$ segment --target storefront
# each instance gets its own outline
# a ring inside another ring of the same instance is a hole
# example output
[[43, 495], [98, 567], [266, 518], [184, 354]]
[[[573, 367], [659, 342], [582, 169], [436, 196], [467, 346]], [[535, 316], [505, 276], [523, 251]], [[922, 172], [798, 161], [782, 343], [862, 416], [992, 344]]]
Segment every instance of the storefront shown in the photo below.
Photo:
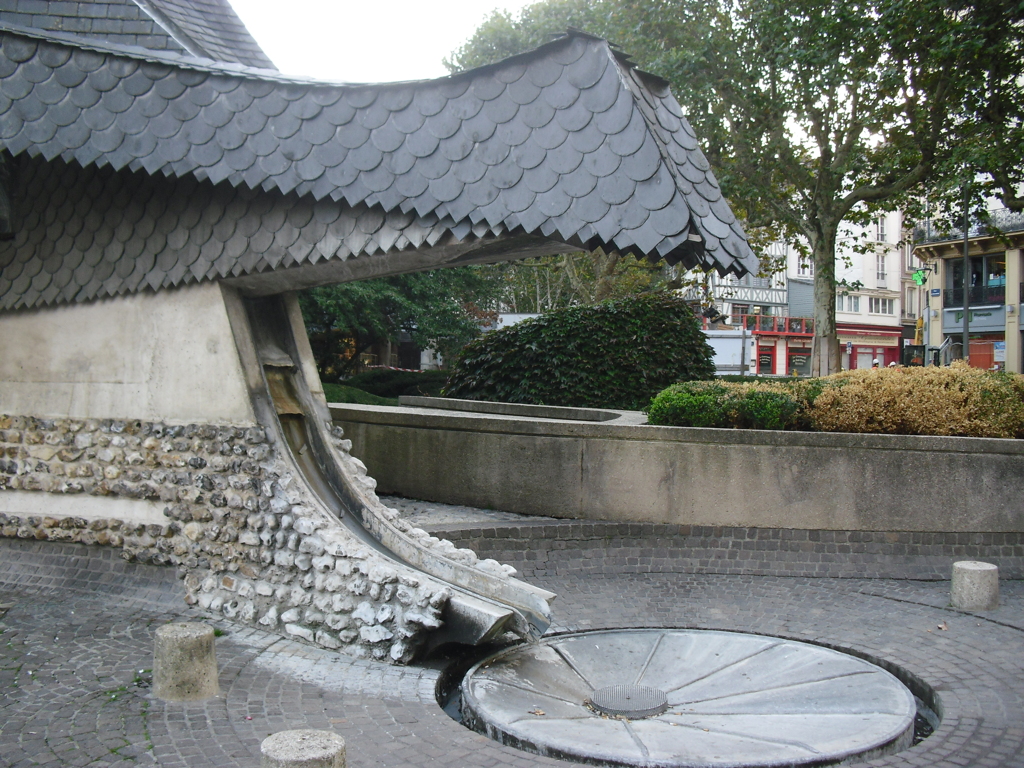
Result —
[[902, 330], [897, 327], [883, 330], [877, 327], [859, 327], [841, 326], [837, 328], [840, 345], [843, 370], [852, 370], [872, 367], [873, 361], [877, 359], [881, 367], [892, 363], [899, 363]]
[[743, 322], [757, 340], [755, 373], [764, 376], [809, 376], [811, 368], [811, 342], [814, 326], [813, 318], [757, 315], [744, 315]]
[[803, 346], [807, 343], [801, 340], [798, 341], [791, 341], [787, 351], [788, 358], [787, 369], [790, 376], [810, 376], [811, 370], [811, 356], [812, 350], [810, 345]]

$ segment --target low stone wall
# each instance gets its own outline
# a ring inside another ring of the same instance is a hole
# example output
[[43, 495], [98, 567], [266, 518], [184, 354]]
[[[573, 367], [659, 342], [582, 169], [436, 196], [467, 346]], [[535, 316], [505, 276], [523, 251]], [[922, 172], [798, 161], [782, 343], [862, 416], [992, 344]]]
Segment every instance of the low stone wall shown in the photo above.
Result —
[[1024, 533], [1024, 441], [970, 438], [836, 434], [643, 426], [639, 413], [604, 422], [528, 417], [487, 412], [488, 404], [479, 404], [481, 412], [443, 410], [444, 399], [437, 399], [432, 408], [331, 405], [334, 422], [343, 427], [382, 492], [426, 500], [561, 518], [650, 522], [677, 525], [814, 531]]
[[[321, 510], [277, 454], [262, 428], [202, 424], [176, 425], [145, 421], [48, 419], [0, 415], [0, 535], [24, 539], [103, 545], [119, 548], [125, 560], [180, 567], [188, 601], [242, 623], [255, 623], [328, 648], [343, 648], [352, 654], [402, 662], [411, 660], [426, 631], [437, 627], [449, 592], [437, 582], [402, 569], [347, 535]], [[81, 499], [83, 509], [93, 500], [133, 502], [161, 509], [162, 524], [93, 516], [46, 514], [48, 508], [74, 509], [67, 499]], [[28, 504], [40, 514], [19, 515], [12, 510]], [[347, 445], [338, 429], [335, 434], [341, 453]]]

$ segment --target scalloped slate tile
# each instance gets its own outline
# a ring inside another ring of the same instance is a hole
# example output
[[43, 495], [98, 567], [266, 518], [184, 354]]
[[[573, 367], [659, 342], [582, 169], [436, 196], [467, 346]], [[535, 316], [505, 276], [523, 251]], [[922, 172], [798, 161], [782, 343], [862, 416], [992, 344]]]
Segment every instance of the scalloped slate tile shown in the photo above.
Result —
[[[63, 39], [37, 40], [0, 29], [0, 101], [0, 134], [9, 152], [52, 158], [21, 161], [43, 182], [30, 189], [63, 188], [82, 203], [67, 239], [87, 251], [79, 264], [70, 252], [54, 260], [32, 237], [0, 245], [0, 309], [75, 300], [304, 264], [478, 237], [536, 235], [560, 244], [605, 248], [736, 273], [756, 269], [756, 261], [678, 105], [661, 81], [638, 72], [605, 42], [576, 32], [508, 62], [431, 82], [368, 86], [334, 86], [291, 80], [262, 71], [213, 67], [165, 54], [143, 60], [120, 51], [80, 51]], [[308, 215], [283, 219], [301, 200], [330, 208], [335, 223], [326, 228]], [[129, 217], [142, 244], [127, 249], [107, 232]], [[194, 205], [216, 202], [217, 221], [206, 221]], [[111, 193], [116, 177], [132, 194]], [[127, 167], [138, 172], [121, 178], [111, 170]], [[339, 235], [337, 221], [358, 222]], [[54, 202], [39, 191], [33, 199], [52, 206]], [[29, 276], [23, 266], [39, 260], [39, 268]]]

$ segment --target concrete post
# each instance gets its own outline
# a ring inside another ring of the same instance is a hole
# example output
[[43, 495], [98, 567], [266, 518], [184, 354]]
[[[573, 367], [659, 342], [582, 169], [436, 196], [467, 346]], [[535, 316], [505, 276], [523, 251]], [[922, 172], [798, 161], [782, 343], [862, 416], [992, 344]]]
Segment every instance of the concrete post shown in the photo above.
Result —
[[261, 745], [261, 768], [346, 768], [346, 753], [344, 739], [332, 731], [304, 729], [278, 732], [266, 738]]
[[951, 603], [955, 609], [967, 611], [987, 610], [997, 608], [999, 600], [998, 567], [988, 563], [972, 561], [962, 561], [954, 563], [952, 572]]
[[215, 652], [213, 628], [200, 623], [177, 623], [165, 625], [157, 629], [154, 644], [154, 665], [153, 669], [154, 693], [158, 698], [173, 701], [191, 701], [205, 699], [219, 694], [218, 673]]

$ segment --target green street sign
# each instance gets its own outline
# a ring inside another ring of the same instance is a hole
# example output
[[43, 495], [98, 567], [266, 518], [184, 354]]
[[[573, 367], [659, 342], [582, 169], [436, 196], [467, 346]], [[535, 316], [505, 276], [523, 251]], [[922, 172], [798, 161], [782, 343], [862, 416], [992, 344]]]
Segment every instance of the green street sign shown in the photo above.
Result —
[[923, 286], [926, 282], [927, 278], [927, 274], [926, 270], [921, 269], [914, 271], [912, 277], [917, 286]]

